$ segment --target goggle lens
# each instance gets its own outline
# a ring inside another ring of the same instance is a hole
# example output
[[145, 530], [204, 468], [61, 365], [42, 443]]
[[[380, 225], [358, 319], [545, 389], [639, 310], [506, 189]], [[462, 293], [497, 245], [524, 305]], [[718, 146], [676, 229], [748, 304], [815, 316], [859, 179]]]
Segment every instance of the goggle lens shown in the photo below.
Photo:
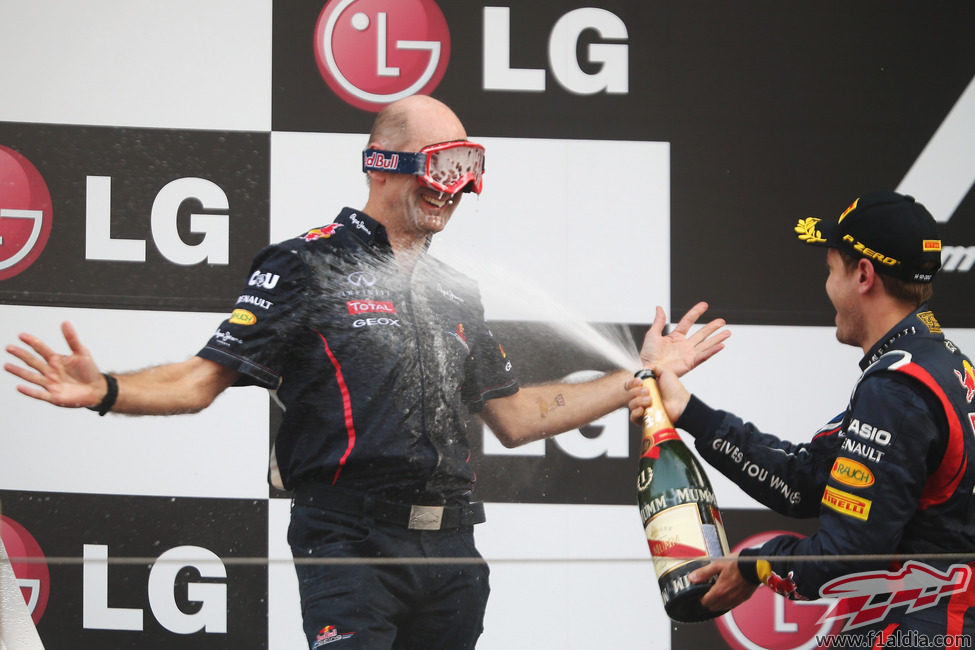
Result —
[[464, 141], [433, 145], [421, 149], [420, 153], [426, 154], [426, 169], [419, 181], [433, 189], [452, 194], [462, 191], [473, 191], [479, 194], [483, 186], [484, 150], [483, 146]]

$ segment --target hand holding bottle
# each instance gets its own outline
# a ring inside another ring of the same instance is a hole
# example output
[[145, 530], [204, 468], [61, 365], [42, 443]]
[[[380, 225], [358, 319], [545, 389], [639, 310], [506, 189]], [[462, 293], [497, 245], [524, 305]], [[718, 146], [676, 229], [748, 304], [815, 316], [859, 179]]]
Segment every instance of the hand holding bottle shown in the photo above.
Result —
[[701, 599], [700, 603], [712, 611], [727, 611], [748, 600], [758, 587], [746, 581], [739, 570], [736, 560], [717, 560], [692, 572], [689, 576], [690, 582], [694, 584], [706, 583], [713, 581], [713, 585]]
[[[690, 399], [690, 394], [672, 370], [655, 371], [658, 387], [664, 409], [671, 422], [675, 422], [680, 418]], [[649, 389], [645, 387], [640, 379], [634, 378], [628, 381], [626, 385], [627, 390], [639, 389], [634, 397], [628, 403], [631, 421], [637, 424], [641, 423], [644, 414], [649, 407], [653, 405], [653, 398]]]

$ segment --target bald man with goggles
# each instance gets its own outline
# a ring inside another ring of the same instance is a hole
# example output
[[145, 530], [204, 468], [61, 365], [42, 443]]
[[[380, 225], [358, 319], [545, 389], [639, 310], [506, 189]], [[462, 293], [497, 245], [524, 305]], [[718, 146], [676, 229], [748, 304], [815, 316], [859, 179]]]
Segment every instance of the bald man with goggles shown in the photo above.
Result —
[[[364, 209], [343, 208], [335, 221], [263, 250], [255, 258], [233, 311], [199, 353], [188, 360], [132, 373], [101, 373], [69, 323], [63, 329], [71, 354], [61, 356], [31, 334], [20, 336], [30, 349], [7, 347], [27, 368], [9, 363], [5, 368], [29, 384], [19, 388], [23, 394], [61, 406], [134, 414], [166, 414], [200, 411], [231, 385], [257, 385], [271, 390], [284, 409], [271, 460], [270, 481], [294, 494], [288, 538], [296, 561], [304, 628], [309, 647], [471, 649], [480, 635], [488, 592], [488, 568], [474, 546], [473, 526], [485, 520], [483, 505], [472, 500], [473, 477], [468, 422], [477, 413], [506, 447], [516, 446], [579, 427], [627, 404], [633, 393], [626, 385], [633, 369], [622, 369], [587, 383], [520, 386], [511, 362], [486, 324], [477, 284], [426, 253], [431, 237], [445, 228], [465, 191], [479, 193], [483, 187], [484, 147], [468, 141], [462, 123], [447, 106], [429, 97], [414, 96], [389, 105], [377, 115], [361, 165], [369, 178], [369, 195]], [[707, 307], [700, 302], [664, 337], [664, 315], [659, 311], [641, 352], [645, 364], [685, 373], [720, 350], [727, 333], [716, 319], [689, 336], [689, 330]]]

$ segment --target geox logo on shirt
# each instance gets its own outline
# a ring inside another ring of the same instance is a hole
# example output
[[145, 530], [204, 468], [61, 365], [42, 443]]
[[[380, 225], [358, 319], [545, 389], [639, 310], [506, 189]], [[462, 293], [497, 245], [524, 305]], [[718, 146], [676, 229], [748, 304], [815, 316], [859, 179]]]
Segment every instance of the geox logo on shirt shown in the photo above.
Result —
[[357, 319], [353, 322], [353, 326], [357, 328], [379, 326], [387, 326], [400, 327], [400, 323], [398, 319], [394, 319], [383, 317], [376, 318], [370, 317], [371, 318]]
[[248, 282], [249, 286], [266, 289], [273, 289], [278, 284], [280, 277], [279, 275], [270, 273], [271, 272], [264, 273], [257, 269], [251, 276]]

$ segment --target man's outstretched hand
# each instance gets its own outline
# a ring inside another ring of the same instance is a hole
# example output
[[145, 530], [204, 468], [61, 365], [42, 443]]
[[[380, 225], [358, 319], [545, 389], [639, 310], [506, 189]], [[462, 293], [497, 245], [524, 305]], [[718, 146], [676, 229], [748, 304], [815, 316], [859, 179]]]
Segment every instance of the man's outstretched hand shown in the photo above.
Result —
[[98, 404], [107, 391], [106, 381], [88, 351], [81, 343], [76, 331], [70, 323], [66, 322], [62, 324], [62, 332], [70, 350], [70, 355], [59, 355], [37, 337], [24, 333], [18, 338], [32, 350], [12, 345], [6, 346], [6, 351], [21, 361], [25, 367], [11, 363], [4, 364], [4, 370], [29, 383], [16, 388], [22, 394], [62, 407], [84, 407]]
[[730, 331], [721, 329], [727, 324], [722, 318], [715, 319], [700, 328], [692, 335], [688, 336], [690, 329], [708, 308], [707, 302], [698, 302], [680, 320], [671, 332], [663, 336], [666, 316], [661, 306], [657, 306], [654, 320], [644, 339], [640, 352], [641, 360], [645, 368], [652, 368], [658, 371], [670, 370], [680, 377], [724, 348], [724, 342], [731, 335]]

